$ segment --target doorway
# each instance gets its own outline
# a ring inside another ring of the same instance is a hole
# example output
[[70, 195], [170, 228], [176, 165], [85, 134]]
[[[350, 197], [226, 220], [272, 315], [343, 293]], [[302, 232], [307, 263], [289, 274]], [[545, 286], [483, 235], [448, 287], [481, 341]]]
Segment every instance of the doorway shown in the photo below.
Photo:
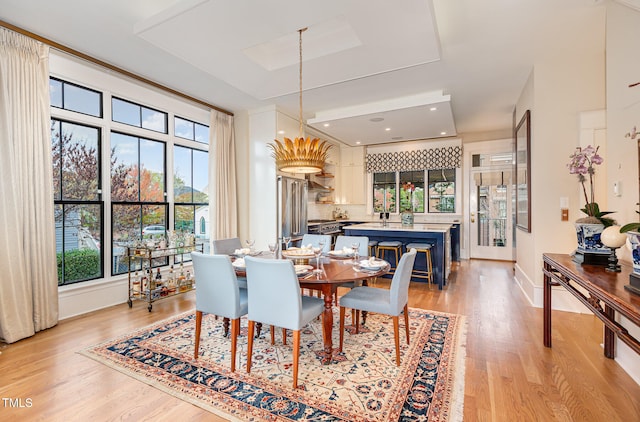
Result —
[[512, 261], [514, 257], [513, 230], [513, 188], [512, 181], [513, 155], [512, 151], [503, 151], [471, 155], [472, 167], [470, 173], [469, 206], [469, 224], [470, 258], [489, 259]]

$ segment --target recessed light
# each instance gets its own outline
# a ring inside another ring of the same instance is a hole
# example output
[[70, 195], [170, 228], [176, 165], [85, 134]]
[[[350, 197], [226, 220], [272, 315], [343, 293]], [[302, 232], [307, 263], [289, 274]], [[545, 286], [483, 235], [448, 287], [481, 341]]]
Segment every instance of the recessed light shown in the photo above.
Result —
[[386, 130], [384, 131], [389, 131], [392, 129], [388, 127], [384, 129]]
[[444, 131], [439, 133], [442, 135], [446, 135], [448, 133]]
[[324, 123], [323, 127], [324, 125], [324, 127], [328, 127], [331, 125], [328, 123]]
[[361, 143], [361, 141], [356, 141], [356, 145], [360, 145]]
[[375, 117], [375, 118], [368, 119], [372, 122], [379, 122], [384, 121], [384, 118], [379, 117]]
[[437, 107], [432, 107], [431, 106], [430, 111], [436, 111], [437, 109]]
[[278, 134], [285, 134], [285, 131], [284, 130], [280, 130], [279, 129]]

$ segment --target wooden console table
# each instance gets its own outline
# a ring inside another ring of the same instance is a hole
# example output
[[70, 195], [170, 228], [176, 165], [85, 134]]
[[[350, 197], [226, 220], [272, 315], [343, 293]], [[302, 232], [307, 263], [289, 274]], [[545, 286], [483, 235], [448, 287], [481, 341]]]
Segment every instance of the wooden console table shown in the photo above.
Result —
[[[629, 275], [633, 268], [627, 265], [622, 265], [622, 271], [618, 273], [605, 271], [605, 267], [593, 265], [581, 265], [573, 261], [570, 255], [562, 254], [543, 254], [544, 271], [544, 344], [547, 348], [552, 346], [551, 331], [551, 294], [553, 286], [562, 286], [570, 292], [597, 316], [605, 324], [604, 335], [604, 355], [612, 360], [615, 356], [615, 340], [616, 336], [636, 352], [640, 354], [640, 342], [628, 333], [627, 329], [616, 322], [616, 312], [624, 316], [633, 323], [640, 326], [640, 295], [636, 295], [623, 288], [629, 281]], [[579, 286], [588, 292], [587, 296], [575, 286]]]

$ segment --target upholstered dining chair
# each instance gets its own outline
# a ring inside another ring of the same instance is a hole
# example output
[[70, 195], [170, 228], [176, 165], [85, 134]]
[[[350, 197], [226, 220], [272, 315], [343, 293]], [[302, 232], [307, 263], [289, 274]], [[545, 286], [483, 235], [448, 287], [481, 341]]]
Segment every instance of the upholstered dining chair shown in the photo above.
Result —
[[340, 298], [340, 331], [339, 350], [342, 351], [343, 344], [345, 308], [351, 308], [356, 310], [356, 328], [358, 325], [359, 311], [365, 311], [389, 315], [393, 317], [394, 335], [396, 354], [396, 364], [400, 366], [399, 327], [399, 315], [404, 312], [405, 328], [407, 345], [409, 343], [408, 298], [408, 290], [417, 250], [413, 248], [402, 256], [392, 280], [390, 289], [385, 289], [365, 286], [361, 287], [356, 287]]
[[322, 251], [324, 253], [331, 251], [331, 235], [311, 234], [304, 234], [300, 245], [306, 246], [310, 244], [314, 247], [317, 247], [320, 241], [323, 240], [324, 244]]
[[298, 369], [301, 329], [324, 311], [324, 301], [319, 298], [301, 295], [301, 291], [292, 261], [245, 257], [248, 286], [248, 301], [249, 305], [248, 320], [247, 373], [250, 373], [252, 360], [254, 324], [258, 322], [288, 329], [293, 331], [293, 389], [297, 388], [298, 382]]
[[[369, 238], [366, 236], [346, 236], [342, 235], [337, 237], [335, 245], [334, 250], [338, 251], [343, 249], [344, 247], [348, 248], [352, 248], [352, 243], [359, 242], [358, 255], [363, 258], [368, 256], [369, 246]], [[351, 289], [362, 285], [362, 281], [354, 281], [342, 284], [341, 283], [340, 287]], [[337, 304], [336, 300], [333, 301]]]
[[366, 236], [346, 236], [342, 235], [337, 237], [335, 243], [334, 250], [341, 250], [345, 247], [348, 248], [352, 248], [352, 244], [355, 242], [359, 242], [358, 255], [361, 257], [367, 257], [369, 249], [368, 245], [369, 243], [369, 238]]
[[237, 340], [240, 330], [240, 317], [248, 313], [248, 303], [247, 290], [239, 287], [235, 272], [228, 255], [207, 255], [197, 252], [192, 252], [191, 255], [193, 263], [194, 275], [197, 281], [196, 298], [196, 325], [194, 358], [198, 359], [202, 318], [203, 313], [207, 313], [228, 318], [231, 324], [231, 372], [235, 371]]
[[[212, 244], [213, 248], [213, 254], [220, 255], [220, 254], [227, 255], [233, 255], [237, 249], [242, 249], [242, 244], [239, 238], [235, 237], [232, 238], [213, 240]], [[241, 288], [246, 288], [247, 285], [245, 277], [238, 277], [237, 279], [239, 284]]]

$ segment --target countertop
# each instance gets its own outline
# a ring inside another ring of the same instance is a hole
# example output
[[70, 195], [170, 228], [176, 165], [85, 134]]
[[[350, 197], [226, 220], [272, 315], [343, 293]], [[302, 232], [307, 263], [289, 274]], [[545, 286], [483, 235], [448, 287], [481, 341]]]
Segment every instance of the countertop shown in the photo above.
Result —
[[367, 223], [344, 226], [343, 229], [375, 230], [380, 231], [400, 231], [423, 232], [437, 232], [444, 233], [450, 230], [453, 224], [445, 223], [416, 223], [411, 226], [404, 226], [400, 223], [394, 222], [390, 222], [384, 227], [381, 222], [375, 223]]

